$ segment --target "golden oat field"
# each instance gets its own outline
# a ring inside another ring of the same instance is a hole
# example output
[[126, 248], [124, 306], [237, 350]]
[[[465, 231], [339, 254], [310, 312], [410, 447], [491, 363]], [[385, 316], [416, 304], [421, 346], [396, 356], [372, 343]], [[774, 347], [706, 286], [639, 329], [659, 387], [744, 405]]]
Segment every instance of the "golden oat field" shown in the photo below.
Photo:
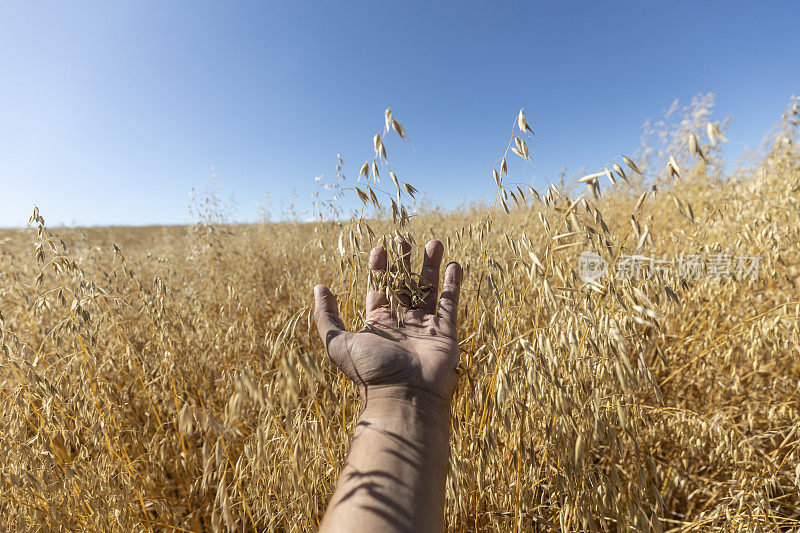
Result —
[[[357, 392], [327, 359], [313, 323], [313, 285], [324, 282], [334, 290], [348, 328], [362, 328], [368, 250], [399, 232], [418, 246], [435, 237], [445, 244], [445, 259], [460, 261], [465, 274], [459, 312], [460, 384], [452, 405], [450, 469], [447, 482], [445, 526], [454, 531], [800, 531], [800, 154], [797, 143], [798, 100], [793, 98], [753, 163], [724, 171], [720, 161], [726, 121], [710, 121], [701, 99], [641, 154], [609, 154], [609, 160], [572, 179], [532, 188], [514, 175], [534, 158], [535, 117], [511, 116], [515, 131], [485, 179], [496, 184], [496, 197], [454, 210], [419, 207], [424, 178], [406, 180], [391, 165], [393, 150], [407, 150], [407, 127], [390, 114], [377, 118], [375, 138], [365, 135], [366, 160], [320, 184], [315, 221], [228, 224], [215, 196], [199, 197], [195, 205], [196, 224], [181, 227], [55, 228], [46, 225], [47, 212], [34, 211], [27, 229], [0, 230], [0, 422], [0, 531], [315, 531], [342, 464], [359, 408]], [[608, 272], [592, 280], [580, 276], [580, 254], [589, 250], [608, 264]], [[392, 296], [424, 290], [411, 275], [386, 287]], [[625, 274], [632, 257], [660, 259]]]

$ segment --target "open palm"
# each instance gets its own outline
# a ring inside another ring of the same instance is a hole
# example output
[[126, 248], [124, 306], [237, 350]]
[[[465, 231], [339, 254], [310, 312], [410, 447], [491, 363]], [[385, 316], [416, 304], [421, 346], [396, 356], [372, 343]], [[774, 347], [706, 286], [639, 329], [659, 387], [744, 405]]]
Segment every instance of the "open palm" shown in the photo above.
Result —
[[[366, 303], [367, 328], [357, 333], [347, 332], [339, 315], [335, 298], [328, 288], [323, 285], [315, 286], [315, 321], [331, 360], [352, 380], [358, 385], [363, 398], [379, 392], [390, 394], [403, 394], [422, 390], [449, 403], [457, 384], [458, 376], [456, 369], [459, 357], [456, 326], [458, 300], [462, 275], [460, 266], [456, 263], [449, 264], [446, 268], [441, 296], [437, 301], [440, 266], [443, 252], [442, 243], [434, 239], [426, 245], [421, 275], [423, 281], [430, 289], [417, 308], [399, 307], [399, 318], [389, 307], [384, 291], [372, 288], [368, 291]], [[375, 247], [370, 255], [369, 264], [374, 276], [381, 277], [387, 268], [387, 252], [381, 247]], [[400, 239], [406, 269], [410, 270], [410, 245]]]

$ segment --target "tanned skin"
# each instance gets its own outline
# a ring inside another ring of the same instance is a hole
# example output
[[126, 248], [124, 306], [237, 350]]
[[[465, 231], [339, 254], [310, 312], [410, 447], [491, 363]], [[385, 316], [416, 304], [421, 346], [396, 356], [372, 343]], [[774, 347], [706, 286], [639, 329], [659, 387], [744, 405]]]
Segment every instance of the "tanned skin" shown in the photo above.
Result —
[[[433, 239], [425, 247], [421, 276], [432, 288], [418, 308], [401, 307], [401, 320], [390, 310], [384, 291], [370, 289], [366, 298], [366, 319], [369, 326], [358, 333], [346, 332], [334, 295], [323, 284], [315, 287], [315, 321], [331, 360], [358, 386], [363, 404], [347, 458], [320, 528], [323, 532], [441, 532], [443, 528], [445, 485], [449, 454], [449, 416], [451, 400], [458, 381], [457, 309], [463, 270], [458, 263], [449, 263], [445, 270], [441, 296], [437, 298], [443, 244]], [[387, 253], [381, 246], [371, 251], [369, 266], [375, 275], [382, 275], [387, 267]], [[410, 245], [398, 238], [406, 267], [410, 273]]]

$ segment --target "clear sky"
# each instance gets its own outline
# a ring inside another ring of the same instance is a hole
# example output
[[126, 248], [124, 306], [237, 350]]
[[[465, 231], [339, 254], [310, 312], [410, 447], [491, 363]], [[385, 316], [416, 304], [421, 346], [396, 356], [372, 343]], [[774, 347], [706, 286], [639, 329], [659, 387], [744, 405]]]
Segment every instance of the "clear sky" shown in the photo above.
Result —
[[334, 177], [337, 152], [344, 156], [346, 173], [351, 176], [372, 152], [372, 135], [382, 128], [384, 107], [391, 106], [413, 139], [414, 151], [394, 140], [387, 144], [392, 165], [434, 204], [451, 206], [492, 193], [491, 168], [504, 149], [517, 111], [523, 106], [536, 135], [531, 145], [534, 166], [518, 177], [544, 185], [566, 164], [570, 172], [604, 163], [617, 154], [636, 151], [644, 119], [659, 116], [676, 97], [686, 101], [699, 92], [716, 92], [719, 115], [734, 115], [728, 134], [732, 153], [759, 144], [793, 93], [800, 93], [800, 5], [796, 1], [586, 2], [332, 2], [82, 1], [5, 1], [0, 4], [0, 226], [22, 225], [36, 203], [51, 225], [187, 223], [190, 187], [205, 188], [214, 167], [223, 196], [235, 195], [237, 221], [256, 218], [256, 201], [269, 192], [275, 213], [293, 201], [306, 210], [318, 174]]

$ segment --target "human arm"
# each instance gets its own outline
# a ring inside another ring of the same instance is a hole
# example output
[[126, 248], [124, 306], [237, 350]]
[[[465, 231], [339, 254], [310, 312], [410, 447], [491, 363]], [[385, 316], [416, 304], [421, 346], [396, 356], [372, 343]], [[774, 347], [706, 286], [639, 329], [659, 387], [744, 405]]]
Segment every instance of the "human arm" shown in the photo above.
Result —
[[[400, 308], [401, 320], [390, 309], [384, 292], [373, 288], [367, 294], [366, 315], [368, 327], [358, 333], [346, 332], [332, 293], [324, 286], [315, 286], [315, 317], [320, 334], [333, 362], [358, 385], [364, 405], [354, 432], [351, 448], [321, 526], [321, 531], [441, 531], [443, 527], [444, 493], [449, 453], [449, 412], [451, 399], [457, 384], [458, 345], [456, 334], [457, 309], [462, 273], [457, 262], [446, 267], [441, 297], [437, 299], [439, 274], [443, 248], [439, 241], [430, 241], [425, 248], [421, 278], [429, 289], [417, 309]], [[370, 267], [376, 277], [384, 276], [387, 266], [387, 253], [378, 246], [370, 255]], [[402, 267], [410, 270], [410, 246], [400, 240], [403, 252]]]

